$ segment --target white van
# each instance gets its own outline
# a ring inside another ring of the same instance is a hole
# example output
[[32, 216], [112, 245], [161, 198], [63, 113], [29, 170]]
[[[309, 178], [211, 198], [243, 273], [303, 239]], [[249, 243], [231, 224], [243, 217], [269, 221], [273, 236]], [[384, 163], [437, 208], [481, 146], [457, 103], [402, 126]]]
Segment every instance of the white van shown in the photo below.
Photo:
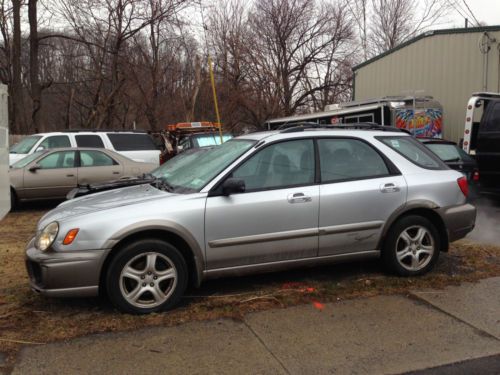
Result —
[[104, 148], [115, 151], [135, 161], [140, 162], [153, 163], [159, 166], [160, 151], [155, 144], [152, 138], [146, 132], [126, 131], [121, 132], [105, 131], [100, 132], [84, 131], [69, 131], [65, 132], [60, 132], [40, 133], [25, 137], [18, 143], [10, 147], [9, 154], [9, 164], [11, 165], [28, 155], [40, 150], [65, 147], [81, 147]]

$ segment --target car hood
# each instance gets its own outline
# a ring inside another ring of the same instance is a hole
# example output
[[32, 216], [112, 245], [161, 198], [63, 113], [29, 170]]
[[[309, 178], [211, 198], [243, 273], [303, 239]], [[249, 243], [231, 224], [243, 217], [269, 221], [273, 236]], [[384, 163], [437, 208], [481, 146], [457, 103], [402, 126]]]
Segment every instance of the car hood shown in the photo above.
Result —
[[50, 211], [40, 220], [39, 225], [40, 228], [53, 221], [58, 221], [78, 215], [83, 215], [88, 213], [136, 204], [156, 199], [160, 199], [176, 195], [156, 188], [148, 184], [134, 186], [116, 189], [88, 195], [63, 202], [54, 209]]

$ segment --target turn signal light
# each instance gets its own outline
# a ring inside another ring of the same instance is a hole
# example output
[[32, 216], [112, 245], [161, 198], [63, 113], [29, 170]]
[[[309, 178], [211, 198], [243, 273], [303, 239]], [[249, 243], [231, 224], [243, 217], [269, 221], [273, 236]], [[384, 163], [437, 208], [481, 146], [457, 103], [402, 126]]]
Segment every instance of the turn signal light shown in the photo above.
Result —
[[469, 188], [467, 179], [465, 176], [457, 179], [457, 182], [461, 190], [465, 197], [467, 197], [469, 192]]
[[62, 245], [68, 245], [72, 243], [76, 237], [80, 229], [76, 228], [68, 231], [62, 243], [64, 244]]

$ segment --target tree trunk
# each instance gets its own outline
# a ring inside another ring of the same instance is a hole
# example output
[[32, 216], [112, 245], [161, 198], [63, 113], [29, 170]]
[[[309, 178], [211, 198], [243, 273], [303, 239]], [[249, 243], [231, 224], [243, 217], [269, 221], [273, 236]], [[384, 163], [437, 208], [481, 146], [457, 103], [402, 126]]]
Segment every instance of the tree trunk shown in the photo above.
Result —
[[13, 38], [11, 59], [12, 73], [12, 78], [10, 86], [11, 96], [10, 100], [11, 106], [11, 117], [10, 121], [11, 125], [11, 132], [14, 134], [21, 134], [25, 132], [24, 125], [22, 121], [22, 114], [21, 109], [23, 106], [22, 85], [21, 78], [21, 27], [20, 16], [21, 0], [12, 0], [13, 12]]
[[41, 100], [42, 87], [39, 78], [39, 61], [38, 57], [39, 45], [37, 25], [37, 0], [29, 0], [28, 7], [28, 15], [30, 30], [30, 35], [29, 39], [30, 43], [30, 57], [29, 61], [30, 73], [31, 97], [32, 101], [32, 120], [31, 125], [37, 133], [38, 132], [42, 131], [40, 118]]

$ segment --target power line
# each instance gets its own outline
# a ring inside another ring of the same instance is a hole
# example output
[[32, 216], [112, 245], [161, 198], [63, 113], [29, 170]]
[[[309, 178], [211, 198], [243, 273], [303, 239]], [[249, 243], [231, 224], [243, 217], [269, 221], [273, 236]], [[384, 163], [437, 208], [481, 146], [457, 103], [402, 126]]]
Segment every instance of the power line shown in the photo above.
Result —
[[470, 14], [471, 14], [477, 25], [478, 26], [480, 26], [480, 24], [478, 20], [477, 19], [469, 6], [466, 1], [467, 0], [462, 0], [464, 4], [468, 10]]

